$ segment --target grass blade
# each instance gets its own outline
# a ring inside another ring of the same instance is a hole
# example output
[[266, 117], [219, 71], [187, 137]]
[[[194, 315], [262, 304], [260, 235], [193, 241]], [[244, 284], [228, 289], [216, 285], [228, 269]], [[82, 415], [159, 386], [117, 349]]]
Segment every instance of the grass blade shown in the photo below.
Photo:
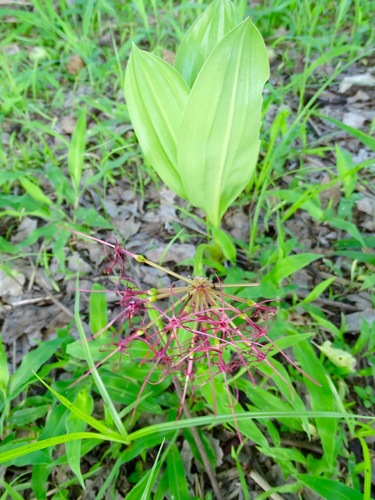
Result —
[[50, 438], [15, 448], [14, 447], [10, 450], [0, 453], [0, 463], [6, 462], [18, 457], [23, 456], [36, 451], [66, 443], [70, 441], [85, 439], [97, 439], [101, 441], [114, 441], [126, 444], [123, 438], [118, 439], [110, 438], [106, 435], [89, 432], [80, 432], [78, 433], [68, 434]]
[[323, 498], [327, 500], [365, 500], [362, 493], [336, 481], [312, 476], [300, 474], [297, 477], [303, 484], [317, 493]]
[[72, 413], [87, 424], [101, 433], [113, 438], [118, 439], [123, 437], [121, 436], [106, 426], [100, 421], [96, 419], [81, 409], [81, 408], [70, 401], [62, 395], [61, 395], [40, 378], [37, 374], [36, 376], [43, 385]]
[[91, 355], [86, 337], [81, 320], [79, 305], [79, 299], [80, 297], [78, 283], [78, 276], [77, 278], [77, 282], [74, 313], [77, 327], [80, 337], [85, 353], [87, 362], [94, 380], [108, 410], [119, 433], [125, 438], [127, 434], [126, 430], [112, 401], [100, 377], [97, 369]]
[[317, 112], [317, 116], [323, 120], [326, 120], [336, 125], [337, 127], [346, 132], [350, 135], [358, 139], [363, 144], [369, 148], [375, 153], [375, 139], [369, 135], [356, 128], [354, 128], [332, 117], [326, 115], [322, 115]]
[[84, 161], [84, 155], [86, 140], [86, 108], [80, 114], [76, 124], [68, 150], [68, 167], [72, 182], [76, 195], [79, 191], [79, 187], [82, 176], [83, 165]]
[[169, 483], [169, 490], [171, 497], [177, 500], [188, 500], [191, 498], [189, 493], [188, 486], [186, 482], [186, 476], [180, 454], [178, 449], [175, 444], [171, 447], [167, 457], [167, 467]]
[[[68, 463], [72, 471], [76, 476], [85, 492], [86, 488], [81, 471], [81, 440], [67, 442], [65, 445]], [[82, 390], [77, 396], [73, 404], [87, 414], [91, 414], [93, 407], [93, 401], [91, 396], [86, 390]], [[67, 418], [66, 423], [66, 431], [69, 433], [85, 432], [87, 423], [73, 413], [70, 413]]]
[[159, 448], [157, 455], [155, 459], [154, 464], [149, 475], [145, 489], [145, 490], [142, 495], [141, 500], [147, 500], [150, 496], [152, 488], [154, 483], [154, 479], [156, 479], [157, 469], [161, 467], [158, 467], [159, 460], [163, 446], [164, 446], [165, 438]]
[[[309, 391], [311, 400], [311, 406], [313, 410], [319, 410], [323, 409], [334, 412], [335, 408], [335, 403], [325, 371], [322, 365], [318, 360], [313, 349], [309, 343], [305, 341], [293, 347], [297, 360], [300, 364], [301, 368], [313, 378], [321, 386], [318, 386], [305, 376], [305, 383]], [[321, 439], [325, 458], [329, 467], [334, 467], [336, 462], [336, 456], [338, 452], [337, 445], [337, 433], [338, 423], [337, 419], [316, 418], [315, 420], [318, 432]]]

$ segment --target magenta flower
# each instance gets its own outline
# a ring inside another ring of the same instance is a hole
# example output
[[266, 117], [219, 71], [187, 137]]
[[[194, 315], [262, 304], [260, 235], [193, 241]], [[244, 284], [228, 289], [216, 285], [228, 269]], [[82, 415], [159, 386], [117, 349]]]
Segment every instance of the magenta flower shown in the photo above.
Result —
[[[117, 352], [125, 353], [132, 343], [142, 341], [147, 347], [147, 353], [139, 363], [150, 363], [152, 367], [141, 388], [139, 398], [157, 366], [162, 368], [163, 378], [170, 374], [183, 375], [179, 417], [190, 385], [193, 391], [201, 378], [204, 385], [218, 374], [222, 374], [227, 385], [227, 376], [233, 375], [240, 369], [244, 369], [250, 378], [255, 383], [253, 371], [259, 363], [266, 363], [275, 370], [267, 356], [271, 350], [278, 350], [286, 360], [298, 369], [292, 360], [275, 345], [267, 335], [276, 310], [266, 302], [254, 303], [238, 296], [227, 293], [227, 289], [258, 285], [231, 285], [223, 284], [216, 276], [215, 281], [200, 276], [187, 278], [162, 267], [150, 261], [144, 256], [131, 253], [117, 243], [112, 244], [91, 237], [113, 251], [107, 272], [112, 272], [116, 265], [120, 268], [120, 283], [126, 284], [117, 287], [121, 312], [106, 325], [105, 330], [117, 322], [123, 325], [123, 332], [113, 344], [115, 348], [100, 364], [106, 361]], [[167, 288], [143, 290], [130, 278], [125, 275], [127, 257], [163, 271], [177, 280]], [[229, 394], [229, 401], [233, 403], [233, 397]]]

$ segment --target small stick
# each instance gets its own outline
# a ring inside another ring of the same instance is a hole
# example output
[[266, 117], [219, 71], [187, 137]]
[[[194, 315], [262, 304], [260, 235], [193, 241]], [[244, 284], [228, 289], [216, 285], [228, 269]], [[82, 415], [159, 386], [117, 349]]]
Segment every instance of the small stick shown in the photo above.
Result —
[[[250, 476], [253, 480], [259, 486], [265, 491], [270, 491], [271, 487], [267, 481], [258, 473], [255, 471], [250, 471]], [[277, 493], [273, 493], [269, 496], [274, 500], [283, 500], [283, 498]]]

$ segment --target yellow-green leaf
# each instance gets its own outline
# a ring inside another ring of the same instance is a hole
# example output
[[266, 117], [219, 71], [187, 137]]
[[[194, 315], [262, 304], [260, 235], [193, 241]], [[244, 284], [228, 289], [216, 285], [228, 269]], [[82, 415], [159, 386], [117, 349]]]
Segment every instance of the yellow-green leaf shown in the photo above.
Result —
[[206, 212], [209, 222], [218, 227], [223, 214], [248, 183], [254, 171], [259, 151], [259, 132], [261, 121], [262, 89], [269, 76], [268, 56], [262, 37], [249, 18], [231, 31], [218, 43], [205, 62], [192, 88], [182, 122], [178, 143], [178, 169], [189, 201]]
[[84, 107], [79, 116], [69, 145], [68, 156], [68, 167], [72, 182], [75, 191], [78, 192], [83, 170], [85, 148], [86, 142], [86, 110]]
[[229, 0], [215, 0], [196, 20], [186, 33], [177, 51], [174, 65], [187, 83], [191, 87], [195, 80], [200, 70], [208, 56], [222, 38], [232, 29], [236, 26], [237, 13], [234, 4]]
[[331, 362], [337, 366], [343, 368], [347, 368], [351, 372], [355, 372], [356, 359], [353, 355], [348, 352], [338, 348], [333, 347], [331, 342], [327, 340], [321, 346], [317, 346], [325, 355]]
[[29, 195], [34, 199], [39, 202], [50, 206], [53, 202], [45, 195], [39, 186], [25, 177], [21, 177], [20, 180], [22, 186]]
[[187, 197], [177, 170], [177, 139], [188, 96], [189, 89], [179, 73], [165, 61], [155, 55], [142, 51], [133, 45], [132, 53], [127, 66], [125, 81], [125, 92], [128, 109], [132, 124], [143, 152], [146, 157], [161, 178], [169, 188], [182, 197]]

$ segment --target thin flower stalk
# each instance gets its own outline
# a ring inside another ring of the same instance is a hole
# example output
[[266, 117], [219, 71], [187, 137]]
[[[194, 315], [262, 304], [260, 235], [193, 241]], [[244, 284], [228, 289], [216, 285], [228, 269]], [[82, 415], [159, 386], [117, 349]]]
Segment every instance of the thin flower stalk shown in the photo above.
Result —
[[[256, 303], [226, 292], [230, 288], [236, 289], [247, 286], [259, 286], [255, 284], [222, 284], [216, 275], [214, 281], [202, 276], [186, 277], [163, 267], [149, 260], [144, 256], [133, 253], [115, 242], [114, 244], [83, 235], [104, 245], [107, 251], [112, 251], [107, 256], [110, 262], [105, 272], [112, 272], [119, 267], [119, 282], [116, 291], [119, 297], [118, 305], [121, 311], [108, 324], [105, 328], [95, 334], [93, 339], [118, 322], [119, 326], [117, 333], [118, 338], [114, 343], [114, 350], [98, 363], [97, 367], [117, 353], [129, 353], [133, 344], [140, 341], [148, 347], [139, 364], [149, 363], [153, 365], [148, 375], [143, 382], [139, 392], [139, 398], [157, 368], [161, 368], [161, 379], [170, 374], [179, 376], [183, 379], [180, 404], [179, 417], [186, 400], [189, 386], [193, 389], [209, 382], [218, 375], [222, 375], [224, 384], [228, 391], [229, 405], [233, 410], [239, 396], [232, 394], [230, 378], [240, 371], [246, 373], [255, 385], [254, 371], [259, 363], [266, 363], [276, 373], [275, 369], [268, 357], [271, 351], [276, 351], [284, 356], [285, 360], [301, 371], [295, 363], [267, 336], [276, 310], [267, 301]], [[127, 258], [164, 272], [175, 280], [170, 287], [142, 289], [130, 278], [126, 276]], [[216, 411], [215, 392], [212, 385], [213, 410]]]

